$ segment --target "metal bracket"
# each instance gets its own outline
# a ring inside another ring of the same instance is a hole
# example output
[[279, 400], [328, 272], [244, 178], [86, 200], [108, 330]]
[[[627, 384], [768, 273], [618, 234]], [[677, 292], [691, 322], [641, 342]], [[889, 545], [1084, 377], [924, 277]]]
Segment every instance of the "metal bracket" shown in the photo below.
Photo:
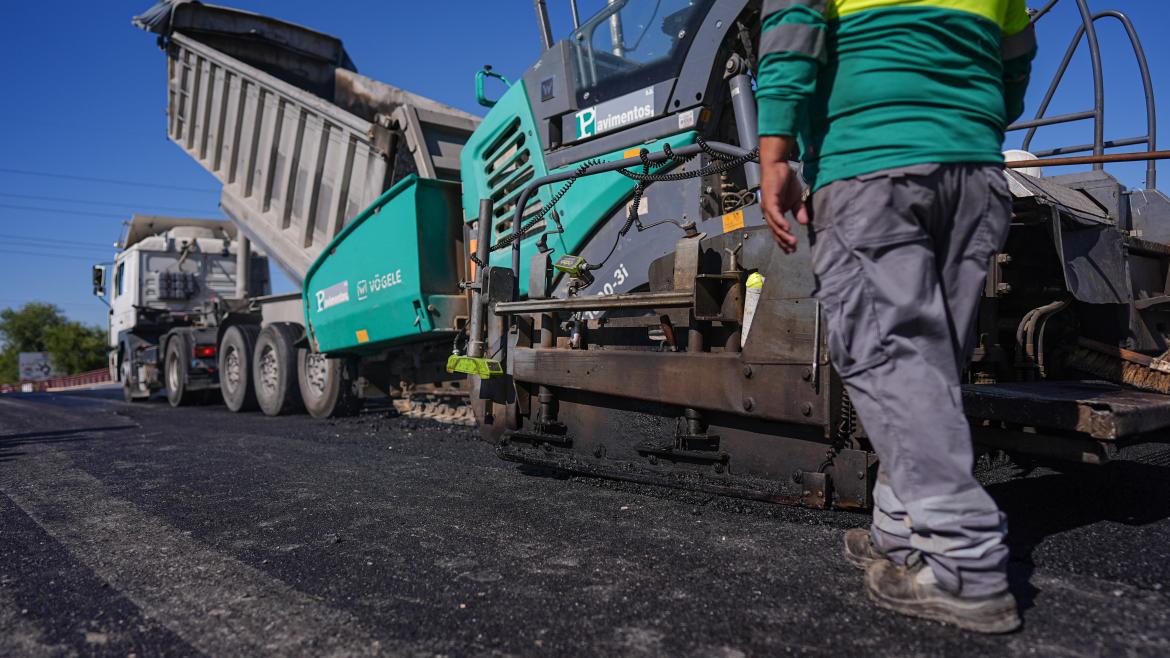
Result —
[[799, 482], [802, 488], [800, 500], [803, 506], [821, 509], [827, 508], [829, 504], [829, 480], [825, 473], [803, 471], [799, 473]]
[[673, 461], [686, 461], [717, 464], [727, 465], [731, 456], [726, 452], [714, 450], [690, 449], [667, 444], [648, 441], [635, 446], [638, 453], [655, 458], [661, 457]]
[[[520, 441], [530, 443], [538, 446], [542, 444], [566, 448], [570, 448], [573, 443], [572, 437], [565, 433], [558, 434], [534, 430], [517, 430], [506, 432], [504, 436], [505, 441]], [[562, 431], [565, 428], [561, 426]]]

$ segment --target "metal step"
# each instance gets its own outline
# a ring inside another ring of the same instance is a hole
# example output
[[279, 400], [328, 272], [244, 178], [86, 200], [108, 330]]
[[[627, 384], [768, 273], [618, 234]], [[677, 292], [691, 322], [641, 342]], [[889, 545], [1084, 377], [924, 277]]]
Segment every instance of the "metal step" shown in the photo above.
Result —
[[1170, 428], [1170, 396], [1125, 388], [1108, 382], [1081, 380], [969, 385], [962, 388], [966, 414], [973, 419], [1000, 421], [1049, 430], [1073, 432], [1100, 441], [1113, 441]]

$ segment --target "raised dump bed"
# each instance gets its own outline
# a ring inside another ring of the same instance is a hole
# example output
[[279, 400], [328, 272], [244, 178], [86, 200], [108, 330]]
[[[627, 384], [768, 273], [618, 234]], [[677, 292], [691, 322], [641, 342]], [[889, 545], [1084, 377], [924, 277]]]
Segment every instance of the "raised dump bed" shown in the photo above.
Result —
[[457, 184], [412, 175], [396, 184], [343, 230], [307, 272], [304, 282], [304, 303], [309, 337], [317, 351], [331, 356], [362, 355], [460, 330], [467, 317], [467, 300], [459, 285], [463, 275], [463, 232]]
[[355, 216], [406, 175], [458, 181], [459, 153], [480, 120], [473, 115], [358, 74], [339, 39], [265, 16], [213, 5], [162, 2], [134, 21], [141, 27], [160, 34], [168, 56], [168, 136], [222, 183], [221, 207], [249, 238], [259, 245], [298, 284], [316, 258]]

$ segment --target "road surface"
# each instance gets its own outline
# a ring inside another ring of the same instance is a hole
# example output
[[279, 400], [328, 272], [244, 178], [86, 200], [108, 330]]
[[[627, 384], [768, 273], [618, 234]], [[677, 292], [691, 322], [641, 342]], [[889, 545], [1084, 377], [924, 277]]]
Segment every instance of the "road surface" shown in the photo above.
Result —
[[159, 402], [125, 404], [109, 393], [0, 395], [0, 656], [658, 655], [667, 656], [847, 655], [1168, 655], [1170, 642], [1170, 447], [1133, 452], [1134, 461], [1085, 472], [1025, 471], [1004, 459], [982, 463], [980, 473], [1011, 517], [1012, 585], [1021, 602], [1026, 627], [1014, 635], [988, 638], [875, 610], [862, 592], [861, 575], [838, 556], [842, 531], [866, 524], [864, 514], [801, 510], [537, 471], [502, 461], [467, 428], [447, 427], [374, 410], [341, 422], [235, 414], [216, 406], [174, 410]]

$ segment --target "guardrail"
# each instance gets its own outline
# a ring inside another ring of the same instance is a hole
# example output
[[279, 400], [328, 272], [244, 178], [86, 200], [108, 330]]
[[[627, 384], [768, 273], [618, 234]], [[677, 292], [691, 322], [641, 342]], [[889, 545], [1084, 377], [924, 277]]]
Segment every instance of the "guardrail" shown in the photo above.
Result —
[[78, 387], [112, 382], [108, 368], [104, 368], [95, 370], [68, 376], [56, 377], [36, 382], [21, 382], [17, 384], [0, 384], [0, 393], [31, 392], [40, 392]]

